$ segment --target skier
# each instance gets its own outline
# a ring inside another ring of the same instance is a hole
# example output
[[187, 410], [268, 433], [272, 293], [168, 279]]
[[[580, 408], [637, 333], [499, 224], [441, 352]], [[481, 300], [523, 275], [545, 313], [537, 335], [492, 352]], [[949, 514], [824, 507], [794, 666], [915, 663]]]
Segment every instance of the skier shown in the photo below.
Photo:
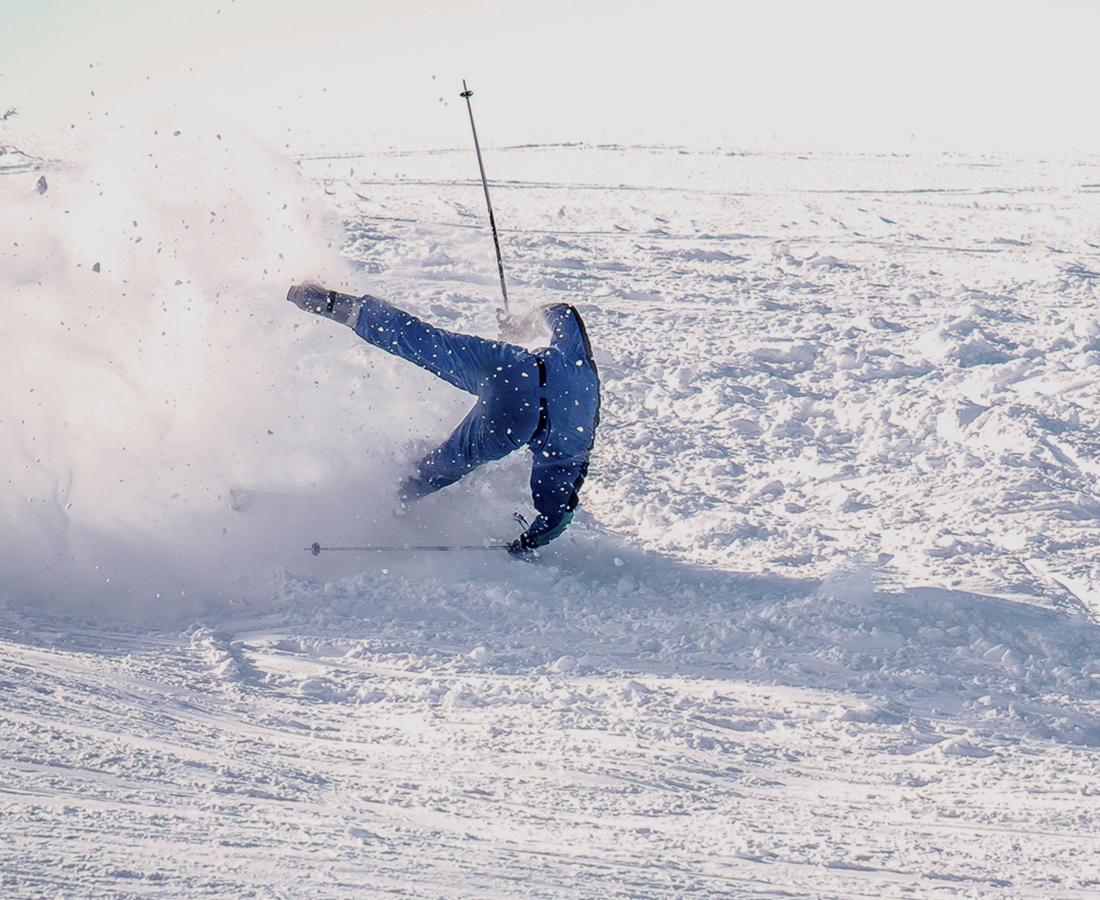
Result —
[[507, 549], [513, 556], [522, 557], [558, 538], [571, 520], [586, 473], [599, 417], [599, 380], [584, 322], [574, 306], [561, 303], [536, 308], [518, 320], [502, 317], [502, 337], [520, 340], [546, 327], [551, 335], [550, 346], [533, 353], [516, 344], [445, 331], [368, 294], [356, 298], [307, 282], [290, 288], [287, 299], [305, 311], [346, 324], [367, 342], [427, 369], [450, 384], [477, 397], [476, 404], [444, 443], [421, 459], [401, 490], [401, 501], [410, 503], [452, 484], [482, 464], [528, 445], [534, 456], [530, 484], [537, 519]]

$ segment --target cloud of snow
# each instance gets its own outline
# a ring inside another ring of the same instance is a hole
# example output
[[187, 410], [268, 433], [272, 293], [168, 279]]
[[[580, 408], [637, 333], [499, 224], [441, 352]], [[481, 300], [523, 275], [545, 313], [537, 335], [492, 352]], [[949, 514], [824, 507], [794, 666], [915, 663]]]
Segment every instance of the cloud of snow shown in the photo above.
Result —
[[296, 556], [315, 534], [367, 538], [379, 515], [388, 515], [403, 446], [425, 427], [410, 417], [432, 415], [430, 403], [409, 411], [399, 388], [423, 384], [386, 356], [369, 353], [350, 331], [305, 315], [284, 300], [288, 286], [307, 277], [364, 291], [338, 256], [338, 233], [293, 162], [225, 123], [173, 121], [153, 114], [81, 149], [38, 146], [39, 153], [64, 160], [44, 171], [0, 175], [0, 313], [5, 383], [0, 399], [0, 510], [0, 590], [14, 600], [79, 611], [162, 617], [262, 593], [263, 578]]

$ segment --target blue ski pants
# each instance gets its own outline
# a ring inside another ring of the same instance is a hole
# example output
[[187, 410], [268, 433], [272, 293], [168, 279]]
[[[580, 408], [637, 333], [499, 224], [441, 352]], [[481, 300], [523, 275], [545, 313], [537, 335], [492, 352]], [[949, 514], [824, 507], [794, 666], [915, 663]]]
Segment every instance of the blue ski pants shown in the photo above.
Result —
[[398, 308], [367, 295], [354, 330], [363, 340], [426, 369], [459, 389], [476, 396], [475, 405], [443, 444], [418, 462], [415, 474], [403, 485], [402, 496], [412, 501], [448, 486], [486, 462], [502, 458], [532, 441], [544, 420], [543, 389], [539, 359], [519, 346], [439, 329]]

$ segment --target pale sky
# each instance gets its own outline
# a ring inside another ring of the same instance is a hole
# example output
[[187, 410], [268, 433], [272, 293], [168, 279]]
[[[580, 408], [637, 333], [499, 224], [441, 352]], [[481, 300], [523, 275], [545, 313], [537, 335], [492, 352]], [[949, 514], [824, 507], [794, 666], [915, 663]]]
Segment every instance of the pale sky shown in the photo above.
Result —
[[325, 139], [452, 146], [468, 138], [458, 95], [464, 77], [474, 90], [479, 131], [486, 145], [530, 142], [601, 141], [797, 146], [904, 150], [917, 144], [979, 149], [1093, 150], [1100, 146], [1100, 118], [1094, 112], [1100, 62], [1100, 3], [1089, 0], [930, 0], [921, 3], [859, 0], [759, 2], [703, 0], [401, 0], [0, 0], [0, 113], [14, 107], [20, 112], [5, 123], [11, 129], [108, 127], [154, 102], [183, 116], [213, 111], [268, 136], [314, 134]]

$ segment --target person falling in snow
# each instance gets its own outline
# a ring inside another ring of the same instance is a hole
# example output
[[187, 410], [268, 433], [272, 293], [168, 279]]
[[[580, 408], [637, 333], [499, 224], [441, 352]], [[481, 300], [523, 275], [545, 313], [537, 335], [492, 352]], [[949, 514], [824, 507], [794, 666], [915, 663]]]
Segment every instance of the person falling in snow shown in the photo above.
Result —
[[[600, 395], [597, 369], [583, 320], [573, 305], [558, 303], [537, 308], [519, 319], [502, 318], [502, 340], [494, 341], [439, 329], [371, 295], [354, 297], [307, 282], [290, 288], [287, 299], [305, 311], [348, 325], [365, 341], [428, 370], [454, 386], [478, 397], [475, 405], [445, 442], [420, 460], [400, 491], [403, 502], [410, 503], [454, 483], [485, 462], [500, 459], [526, 445], [534, 453], [530, 485], [537, 518], [520, 537], [508, 544], [509, 554], [522, 557], [558, 538], [571, 520], [585, 476], [599, 418]], [[537, 335], [543, 326], [550, 331], [550, 346], [531, 352], [504, 339], [520, 340]]]

